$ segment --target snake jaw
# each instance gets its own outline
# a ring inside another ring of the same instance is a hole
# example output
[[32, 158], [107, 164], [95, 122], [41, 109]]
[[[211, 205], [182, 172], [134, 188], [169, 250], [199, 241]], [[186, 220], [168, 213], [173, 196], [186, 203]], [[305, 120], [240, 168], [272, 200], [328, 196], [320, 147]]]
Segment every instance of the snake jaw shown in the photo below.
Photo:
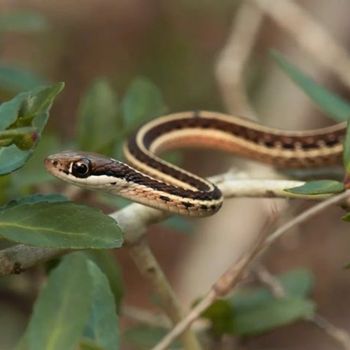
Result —
[[[109, 184], [112, 185], [116, 188], [125, 187], [124, 173], [126, 165], [116, 160], [92, 153], [68, 151], [65, 151], [60, 153], [54, 154], [47, 157], [44, 162], [47, 171], [57, 178], [70, 183], [87, 188], [94, 189], [100, 189]], [[104, 189], [109, 192], [109, 187]], [[84, 166], [85, 170], [81, 168]], [[114, 169], [112, 171], [107, 169]]]
[[57, 175], [62, 172], [64, 173], [67, 172], [66, 168], [67, 170], [66, 162], [62, 162], [59, 158], [56, 157], [56, 155], [52, 155], [48, 157], [44, 160], [45, 169], [46, 168], [48, 172], [55, 176], [59, 176]]

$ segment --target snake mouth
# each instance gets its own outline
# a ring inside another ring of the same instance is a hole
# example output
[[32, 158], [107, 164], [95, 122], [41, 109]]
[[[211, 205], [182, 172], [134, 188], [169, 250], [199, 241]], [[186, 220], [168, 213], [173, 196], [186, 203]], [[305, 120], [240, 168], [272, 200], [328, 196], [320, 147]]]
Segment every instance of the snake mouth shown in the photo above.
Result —
[[49, 156], [44, 160], [44, 164], [47, 171], [53, 175], [57, 177], [62, 177], [63, 174], [68, 175], [71, 162], [71, 160], [68, 156], [68, 153], [57, 153], [59, 154], [54, 154]]
[[51, 173], [53, 173], [59, 169], [57, 168], [61, 168], [61, 165], [59, 161], [52, 156], [48, 156], [44, 161], [45, 168]]

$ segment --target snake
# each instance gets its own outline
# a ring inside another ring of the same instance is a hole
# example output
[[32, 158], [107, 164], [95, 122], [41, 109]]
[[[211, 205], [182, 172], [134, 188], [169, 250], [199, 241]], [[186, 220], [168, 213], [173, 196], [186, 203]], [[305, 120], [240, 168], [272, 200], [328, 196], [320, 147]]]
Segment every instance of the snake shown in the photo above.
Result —
[[212, 215], [219, 210], [223, 202], [223, 195], [216, 185], [205, 179], [189, 172], [160, 158], [160, 154], [173, 149], [193, 147], [210, 148], [232, 153], [237, 156], [251, 159], [272, 165], [277, 168], [305, 168], [327, 166], [339, 163], [341, 159], [346, 128], [346, 123], [340, 123], [318, 129], [299, 131], [290, 131], [269, 127], [245, 118], [207, 111], [188, 111], [157, 117], [138, 128], [128, 139], [124, 146], [124, 153], [127, 163], [99, 154], [76, 151], [65, 151], [48, 156], [45, 160], [46, 169], [53, 175], [60, 179], [83, 188], [108, 192], [148, 206], [182, 215], [199, 217]]

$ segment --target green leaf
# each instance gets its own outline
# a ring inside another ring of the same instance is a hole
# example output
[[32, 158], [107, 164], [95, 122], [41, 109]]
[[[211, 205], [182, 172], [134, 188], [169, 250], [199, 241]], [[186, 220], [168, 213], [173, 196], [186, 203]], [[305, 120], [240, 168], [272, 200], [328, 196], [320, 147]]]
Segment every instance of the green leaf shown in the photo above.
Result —
[[67, 202], [68, 200], [66, 197], [60, 194], [36, 194], [32, 195], [29, 195], [18, 199], [12, 200], [5, 205], [1, 207], [0, 206], [0, 210], [7, 209], [11, 207], [18, 206], [18, 205], [27, 204], [42, 203], [42, 202], [46, 203]]
[[[141, 325], [128, 329], [128, 330], [124, 332], [123, 337], [128, 343], [138, 349], [147, 350], [153, 348], [157, 343], [161, 341], [164, 336], [168, 333], [168, 330], [158, 327], [152, 327]], [[181, 348], [179, 342], [175, 341], [170, 347], [170, 349], [177, 349]]]
[[345, 190], [344, 185], [343, 183], [333, 180], [317, 180], [315, 181], [310, 181], [301, 186], [298, 186], [293, 188], [285, 189], [286, 192], [303, 195], [315, 195], [330, 194], [343, 192]]
[[15, 350], [29, 350], [29, 348], [27, 332], [25, 332], [25, 333], [20, 339], [17, 344], [15, 348]]
[[[29, 92], [28, 97], [22, 107], [22, 114], [21, 119], [27, 121], [22, 125], [26, 125], [32, 121], [33, 121], [32, 125], [41, 129], [45, 126], [48, 116], [48, 112], [52, 105], [55, 97], [63, 90], [64, 86], [64, 82], [60, 82], [55, 84], [42, 87], [38, 87]], [[44, 116], [41, 118], [36, 118], [36, 116], [40, 117], [41, 113]]]
[[121, 301], [123, 294], [123, 288], [122, 275], [117, 261], [115, 255], [111, 251], [107, 250], [93, 250], [89, 251], [84, 252], [89, 258], [91, 260], [97, 265], [106, 276], [109, 282], [110, 287], [114, 296], [115, 304], [116, 304], [117, 312], [120, 308]]
[[81, 100], [79, 110], [79, 121], [78, 138], [79, 146], [86, 151], [105, 152], [107, 148], [113, 146], [118, 137], [118, 133], [120, 133], [120, 125], [118, 125], [118, 104], [117, 97], [110, 85], [106, 79], [97, 79], [91, 86]]
[[39, 202], [32, 204], [24, 204], [8, 208], [0, 211], [0, 236], [8, 240], [34, 246], [59, 248], [82, 249], [103, 249], [120, 247], [122, 243], [122, 238], [120, 230], [115, 221], [111, 218], [105, 215], [99, 210], [93, 208], [75, 204], [70, 202], [48, 203]]
[[244, 336], [259, 334], [273, 329], [280, 326], [289, 324], [299, 319], [308, 318], [312, 316], [315, 310], [313, 302], [301, 298], [287, 297], [288, 298], [276, 299], [241, 313], [234, 313], [233, 322], [232, 334]]
[[48, 173], [43, 165], [44, 159], [49, 155], [60, 149], [59, 142], [57, 138], [53, 135], [48, 135], [44, 133], [36, 149], [31, 158], [27, 161], [23, 167], [14, 173], [12, 175], [13, 186], [18, 190], [24, 189], [30, 186], [41, 184], [47, 181], [51, 181], [54, 179], [51, 174]]
[[350, 213], [345, 214], [342, 218], [342, 220], [347, 221], [345, 222], [350, 222]]
[[12, 198], [13, 198], [12, 191], [12, 181], [11, 176], [7, 175], [8, 176], [0, 176], [0, 207], [2, 202], [3, 203], [4, 203], [8, 201]]
[[349, 183], [349, 179], [348, 179], [350, 172], [350, 123], [348, 122], [347, 124], [345, 140], [344, 141], [343, 160], [344, 167], [346, 172], [346, 178], [344, 181], [346, 185], [348, 181]]
[[37, 12], [26, 10], [15, 10], [17, 11], [6, 12], [0, 13], [0, 32], [6, 32], [10, 31], [21, 32], [36, 31], [43, 30], [48, 28], [48, 23], [46, 19], [42, 15]]
[[88, 339], [82, 339], [79, 344], [79, 346], [77, 350], [105, 350], [105, 349], [99, 346], [99, 345], [92, 341]]
[[47, 84], [47, 81], [43, 78], [34, 73], [22, 68], [15, 66], [11, 66], [3, 64], [0, 64], [0, 88], [6, 91], [16, 92], [28, 90], [33, 89], [41, 85]]
[[[72, 349], [89, 350], [119, 350], [119, 344], [118, 321], [115, 312], [114, 300], [107, 279], [97, 266], [82, 253], [73, 253], [63, 258], [59, 266], [52, 271], [46, 285], [42, 290], [35, 305], [33, 314], [25, 333], [16, 349], [21, 350], [68, 350]], [[89, 337], [83, 339], [83, 333]]]
[[[305, 299], [310, 293], [313, 285], [313, 275], [307, 270], [301, 269], [291, 271], [276, 277], [286, 293], [286, 298], [280, 299], [276, 299], [267, 288], [243, 288], [238, 291], [230, 298], [226, 300], [218, 300], [209, 307], [202, 315], [211, 321], [211, 330], [215, 335], [230, 334], [248, 334], [250, 330], [254, 333], [259, 333], [293, 321], [304, 316], [303, 312], [307, 313], [311, 302]], [[254, 317], [262, 317], [262, 319], [256, 319], [254, 324]], [[268, 312], [265, 316], [261, 315], [264, 311]], [[270, 320], [270, 312], [274, 318]], [[296, 310], [292, 310], [296, 304]], [[280, 300], [284, 300], [281, 304]], [[266, 317], [269, 320], [265, 321]]]
[[211, 331], [215, 334], [213, 335], [219, 336], [223, 334], [227, 334], [232, 333], [233, 329], [233, 312], [232, 307], [229, 302], [230, 301], [220, 299], [215, 301], [215, 302], [201, 315], [211, 321]]
[[[48, 119], [49, 114], [48, 113], [55, 97], [63, 89], [64, 83], [59, 83], [47, 87], [43, 87], [35, 89], [32, 91], [18, 95], [13, 100], [19, 99], [19, 102], [13, 102], [16, 107], [17, 112], [17, 118], [12, 127], [14, 128], [19, 127], [32, 126], [36, 128], [37, 133], [36, 137], [39, 138]], [[27, 150], [21, 150], [16, 145], [0, 148], [0, 176], [14, 171], [23, 166], [32, 153], [38, 141], [34, 142], [33, 147]], [[0, 111], [0, 121], [4, 116], [5, 111]], [[18, 111], [16, 103], [20, 103], [20, 108]]]
[[338, 122], [347, 121], [350, 116], [350, 104], [338, 96], [316, 83], [307, 75], [300, 70], [295, 66], [287, 61], [287, 60], [282, 54], [277, 51], [273, 50], [271, 54], [273, 58], [284, 72], [316, 103], [319, 108], [332, 118]]
[[2, 131], [6, 129], [12, 124], [15, 122], [19, 114], [22, 105], [27, 97], [27, 93], [22, 93], [17, 96], [9, 101], [4, 102], [0, 104], [0, 130]]
[[33, 314], [29, 323], [27, 333], [27, 338], [29, 346], [29, 350], [71, 350], [75, 349], [81, 336], [90, 311], [93, 289], [93, 282], [90, 275], [86, 261], [82, 254], [76, 253], [65, 256], [59, 266], [53, 270], [49, 277], [46, 285], [42, 290], [35, 304]]
[[122, 101], [122, 111], [124, 126], [128, 132], [130, 131], [140, 124], [151, 119], [161, 115], [166, 112], [166, 107], [159, 89], [149, 80], [145, 78], [137, 78], [130, 85]]
[[306, 269], [295, 269], [297, 270], [292, 270], [278, 276], [278, 280], [281, 284], [285, 291], [287, 295], [295, 297], [299, 297], [304, 298], [310, 295], [314, 284], [314, 277], [311, 271]]
[[84, 332], [84, 336], [90, 339], [103, 349], [106, 350], [119, 350], [119, 341], [118, 320], [116, 314], [116, 306], [114, 301], [114, 297], [110, 288], [107, 278], [93, 261], [88, 261], [88, 269], [93, 283], [92, 306], [87, 324]]
[[[300, 269], [298, 270], [293, 270], [276, 277], [278, 282], [280, 283], [284, 290], [286, 295], [291, 297], [304, 298], [310, 294], [314, 283], [313, 276], [309, 270]], [[275, 298], [267, 288], [242, 288], [235, 293], [229, 300], [230, 303], [236, 312], [243, 313], [248, 310], [264, 304], [265, 303], [274, 300]]]

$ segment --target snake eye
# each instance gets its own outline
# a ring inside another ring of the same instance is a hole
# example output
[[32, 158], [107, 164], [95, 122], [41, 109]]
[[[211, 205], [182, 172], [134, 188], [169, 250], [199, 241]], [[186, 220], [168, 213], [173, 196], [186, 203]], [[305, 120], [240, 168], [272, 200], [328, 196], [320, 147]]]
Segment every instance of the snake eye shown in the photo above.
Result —
[[88, 159], [81, 159], [81, 160], [74, 162], [72, 166], [72, 174], [77, 177], [81, 178], [85, 178], [88, 176], [89, 176], [91, 169], [91, 161]]

